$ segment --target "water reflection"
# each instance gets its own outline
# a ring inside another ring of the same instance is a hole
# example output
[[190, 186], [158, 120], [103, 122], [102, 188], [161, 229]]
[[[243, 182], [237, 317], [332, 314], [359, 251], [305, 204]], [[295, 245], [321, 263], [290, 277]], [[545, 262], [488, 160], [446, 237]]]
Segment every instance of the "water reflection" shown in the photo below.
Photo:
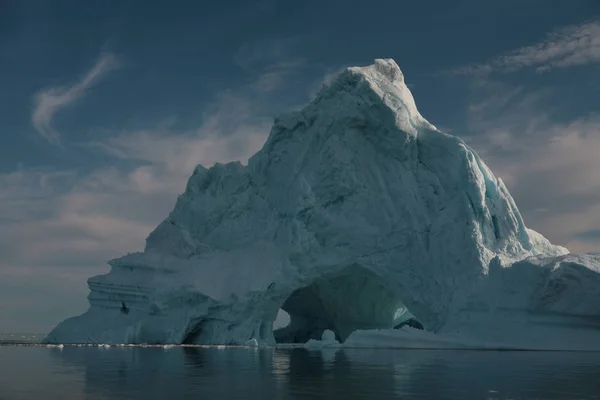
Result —
[[[125, 348], [65, 347], [64, 349], [32, 348], [26, 350], [28, 361], [37, 364], [36, 369], [29, 371], [28, 381], [44, 382], [44, 387], [39, 387], [41, 398], [131, 399], [192, 398], [242, 399], [291, 399], [310, 398], [375, 399], [411, 398], [434, 399], [516, 399], [533, 398], [556, 399], [596, 399], [600, 397], [600, 354], [596, 353], [391, 350], [345, 349], [341, 350], [309, 351], [304, 349], [208, 348]], [[25, 354], [21, 348], [0, 348], [0, 373], [10, 366], [5, 355], [10, 353], [15, 364]], [[0, 393], [20, 394], [15, 382], [0, 380]], [[40, 379], [33, 375], [60, 375], [60, 380], [53, 378]], [[78, 396], [70, 396], [73, 392], [68, 385], [79, 386]], [[36, 397], [35, 388], [28, 388], [27, 396]], [[26, 398], [16, 395], [8, 398]]]

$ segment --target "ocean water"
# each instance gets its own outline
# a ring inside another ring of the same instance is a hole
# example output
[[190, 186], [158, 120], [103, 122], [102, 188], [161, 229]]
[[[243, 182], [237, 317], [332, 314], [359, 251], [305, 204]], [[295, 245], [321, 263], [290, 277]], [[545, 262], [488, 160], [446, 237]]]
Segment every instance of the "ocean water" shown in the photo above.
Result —
[[307, 350], [303, 348], [285, 349], [279, 348], [153, 347], [56, 347], [6, 344], [0, 346], [0, 400], [62, 399], [291, 399], [571, 399], [600, 399], [600, 353], [562, 352], [346, 349]]

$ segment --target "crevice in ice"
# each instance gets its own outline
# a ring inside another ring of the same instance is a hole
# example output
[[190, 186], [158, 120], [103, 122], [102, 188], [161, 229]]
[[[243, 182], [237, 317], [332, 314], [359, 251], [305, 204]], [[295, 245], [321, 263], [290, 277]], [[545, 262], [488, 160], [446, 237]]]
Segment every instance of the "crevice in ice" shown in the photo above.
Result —
[[497, 240], [501, 238], [501, 235], [499, 227], [498, 222], [497, 216], [492, 216], [491, 218], [495, 237]]
[[185, 336], [182, 342], [182, 344], [196, 344], [199, 336], [202, 334], [203, 328], [205, 323], [204, 319], [192, 324], [190, 324], [191, 328]]
[[424, 330], [424, 326], [415, 318], [410, 318], [394, 326], [394, 329], [400, 329], [406, 326], [420, 330]]

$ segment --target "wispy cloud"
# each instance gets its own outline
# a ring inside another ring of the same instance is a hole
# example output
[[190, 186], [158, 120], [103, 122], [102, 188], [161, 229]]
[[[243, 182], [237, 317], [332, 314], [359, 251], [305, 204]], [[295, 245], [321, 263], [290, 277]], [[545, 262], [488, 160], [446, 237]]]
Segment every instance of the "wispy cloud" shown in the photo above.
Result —
[[154, 187], [147, 196], [153, 199], [151, 203], [146, 202], [144, 193], [138, 189], [137, 170], [121, 170], [102, 168], [87, 174], [79, 174], [75, 171], [36, 170], [26, 169], [0, 175], [3, 196], [1, 201], [3, 205], [0, 217], [0, 299], [10, 305], [21, 299], [27, 299], [28, 303], [20, 306], [18, 316], [9, 308], [0, 310], [0, 322], [4, 329], [34, 332], [46, 332], [61, 319], [83, 312], [87, 307], [85, 296], [87, 290], [86, 279], [90, 276], [109, 271], [105, 261], [124, 252], [141, 248], [145, 237], [174, 199], [173, 188], [165, 195], [159, 191], [164, 188]]
[[260, 69], [270, 65], [280, 64], [294, 60], [298, 60], [297, 56], [293, 54], [293, 47], [301, 40], [296, 37], [287, 37], [289, 38], [266, 39], [248, 42], [239, 47], [233, 57], [234, 62], [244, 70], [248, 71]]
[[322, 88], [329, 85], [343, 72], [351, 65], [345, 65], [337, 67], [333, 68], [330, 68], [325, 71], [321, 78], [320, 78], [311, 85], [309, 89], [309, 98], [313, 99]]
[[60, 140], [60, 134], [52, 126], [52, 121], [55, 114], [62, 109], [67, 107], [73, 104], [84, 96], [87, 89], [94, 85], [102, 77], [110, 71], [118, 67], [119, 63], [116, 57], [110, 53], [102, 53], [96, 63], [80, 80], [71, 86], [53, 87], [43, 89], [34, 95], [34, 109], [31, 117], [33, 125], [40, 136], [54, 144], [59, 144]]
[[293, 75], [297, 73], [299, 69], [305, 65], [305, 61], [300, 58], [293, 60], [277, 63], [267, 66], [253, 83], [255, 89], [260, 92], [273, 92], [282, 88], [285, 87], [286, 79], [293, 77]]
[[[288, 56], [289, 48], [269, 48], [268, 44], [260, 44], [258, 51], [247, 45], [240, 59], [248, 79], [247, 84], [217, 93], [207, 107], [201, 111], [202, 123], [195, 128], [178, 130], [173, 118], [161, 125], [128, 127], [116, 132], [95, 128], [97, 141], [81, 143], [78, 150], [110, 157], [103, 165], [62, 171], [22, 168], [0, 176], [0, 203], [7, 206], [0, 210], [0, 299], [7, 305], [22, 295], [32, 299], [31, 304], [23, 305], [19, 311], [30, 316], [16, 320], [11, 310], [0, 309], [0, 325], [10, 330], [46, 331], [60, 320], [86, 310], [86, 279], [92, 275], [109, 271], [105, 260], [144, 248], [144, 239], [172, 209], [178, 194], [183, 192], [188, 179], [197, 163], [209, 166], [215, 163], [238, 160], [245, 162], [263, 145], [269, 133], [275, 109], [281, 111], [295, 104], [287, 104], [279, 93], [290, 86], [286, 77], [304, 66], [300, 58]], [[108, 54], [83, 79], [71, 87], [49, 89], [44, 91], [34, 118], [42, 136], [58, 143], [59, 135], [51, 129], [52, 116], [60, 109], [81, 98], [92, 84], [116, 66], [114, 58]], [[56, 304], [50, 311], [41, 304]], [[30, 317], [41, 312], [44, 318]]]
[[248, 42], [239, 47], [233, 57], [234, 63], [238, 65], [245, 73], [253, 76], [253, 84], [252, 89], [264, 93], [273, 92], [285, 87], [286, 81], [302, 68], [307, 66], [306, 60], [294, 52], [295, 45], [300, 42], [300, 38], [296, 37], [289, 37], [287, 38], [271, 39]]
[[551, 33], [541, 42], [514, 50], [508, 53], [494, 58], [486, 63], [461, 67], [450, 72], [455, 74], [474, 75], [485, 75], [495, 72], [512, 72], [527, 68], [534, 68], [540, 72], [554, 69], [578, 66], [600, 62], [600, 21], [596, 20], [581, 24], [568, 26]]
[[157, 179], [165, 178], [172, 182], [176, 181], [182, 185], [196, 165], [200, 163], [208, 167], [218, 162], [239, 161], [244, 162], [262, 147], [268, 135], [272, 119], [262, 116], [260, 97], [256, 94], [259, 89], [255, 88], [255, 82], [235, 92], [230, 91], [219, 93], [204, 115], [203, 123], [196, 129], [188, 131], [176, 131], [168, 129], [141, 129], [122, 132], [105, 140], [89, 143], [93, 147], [99, 148], [109, 155], [119, 159], [142, 163], [147, 167], [152, 167], [155, 174], [160, 170], [162, 175], [171, 174], [170, 178], [163, 176]]
[[504, 181], [515, 198], [528, 226], [539, 231], [556, 243], [565, 245], [573, 252], [600, 250], [600, 237], [584, 234], [598, 229], [600, 222], [600, 161], [597, 156], [600, 152], [600, 115], [579, 116], [568, 122], [556, 122], [544, 102], [553, 92], [545, 91], [531, 91], [522, 86], [516, 86], [495, 82], [489, 82], [485, 85], [478, 85], [474, 90], [479, 94], [473, 98], [473, 104], [468, 111], [468, 124], [471, 135], [464, 137]]
[[108, 271], [106, 260], [129, 252], [143, 249], [145, 237], [168, 215], [197, 163], [209, 166], [217, 162], [240, 160], [244, 162], [264, 144], [272, 122], [263, 109], [268, 93], [261, 91], [254, 80], [242, 87], [218, 93], [208, 107], [202, 111], [203, 123], [195, 129], [177, 131], [170, 122], [156, 126], [125, 129], [119, 132], [102, 132], [105, 138], [79, 147], [78, 151], [100, 153], [109, 157], [106, 163], [91, 170], [75, 168], [71, 170], [29, 169], [22, 167], [9, 173], [0, 174], [0, 203], [6, 206], [0, 209], [0, 299], [9, 304], [12, 299], [26, 295], [37, 300], [21, 307], [20, 312], [37, 315], [50, 298], [56, 306], [39, 318], [15, 319], [10, 310], [0, 310], [0, 325], [10, 330], [47, 331], [60, 320], [86, 310], [86, 279], [90, 276]]
[[[241, 128], [227, 137], [207, 137], [203, 139], [166, 131], [149, 131], [124, 133], [107, 142], [102, 150], [117, 157], [105, 165], [88, 172], [21, 169], [17, 171], [0, 175], [2, 189], [0, 221], [0, 298], [7, 304], [13, 304], [13, 299], [25, 296], [33, 300], [30, 305], [21, 307], [20, 312], [30, 315], [27, 319], [14, 320], [11, 310], [0, 310], [0, 323], [5, 330], [34, 331], [47, 331], [60, 320], [84, 311], [86, 307], [86, 278], [109, 270], [106, 260], [134, 251], [143, 249], [145, 238], [170, 211], [197, 163], [209, 164], [247, 158], [262, 145], [267, 134]], [[55, 306], [38, 317], [49, 301]]]

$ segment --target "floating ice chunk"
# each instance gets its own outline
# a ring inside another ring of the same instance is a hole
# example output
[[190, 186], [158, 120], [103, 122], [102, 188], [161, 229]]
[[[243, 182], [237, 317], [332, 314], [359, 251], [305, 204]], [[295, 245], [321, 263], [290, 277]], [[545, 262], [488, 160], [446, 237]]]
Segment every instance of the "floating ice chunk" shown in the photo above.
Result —
[[323, 332], [321, 339], [324, 342], [328, 342], [335, 341], [335, 333], [332, 331], [328, 329]]
[[330, 330], [325, 330], [322, 334], [321, 340], [310, 339], [309, 341], [305, 343], [304, 347], [309, 349], [328, 348], [336, 348], [340, 347], [340, 342], [335, 339], [335, 333]]

